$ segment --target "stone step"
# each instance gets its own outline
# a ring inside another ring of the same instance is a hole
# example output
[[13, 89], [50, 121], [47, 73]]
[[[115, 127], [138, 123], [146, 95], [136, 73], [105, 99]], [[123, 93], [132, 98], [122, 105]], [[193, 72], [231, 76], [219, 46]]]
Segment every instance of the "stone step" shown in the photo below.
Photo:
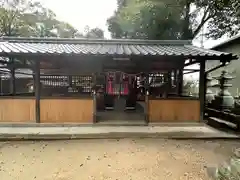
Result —
[[236, 124], [229, 122], [225, 121], [225, 120], [214, 117], [209, 117], [209, 119], [210, 119], [224, 125], [228, 126], [232, 128], [236, 128], [237, 127]]
[[190, 126], [186, 127], [178, 126], [174, 127], [146, 126], [118, 126], [114, 127], [110, 126], [98, 126], [90, 127], [84, 127], [13, 127], [0, 127], [0, 140], [21, 140], [25, 139], [32, 140], [45, 140], [68, 139], [82, 139], [115, 138], [158, 138], [191, 139], [189, 138], [196, 139], [239, 139], [238, 135], [231, 134], [216, 130], [210, 127], [204, 126], [196, 127], [198, 126]]

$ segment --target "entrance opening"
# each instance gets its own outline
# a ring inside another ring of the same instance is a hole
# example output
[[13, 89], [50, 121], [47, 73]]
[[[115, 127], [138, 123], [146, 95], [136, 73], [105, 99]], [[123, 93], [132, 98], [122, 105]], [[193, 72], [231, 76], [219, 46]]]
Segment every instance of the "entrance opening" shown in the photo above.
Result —
[[124, 122], [125, 123], [138, 123], [145, 124], [145, 95], [139, 90], [141, 89], [138, 85], [138, 79], [137, 75], [133, 74], [129, 74], [121, 72], [108, 72], [97, 79], [97, 84], [101, 84], [98, 82], [102, 82], [101, 88], [98, 88], [97, 95], [97, 122], [104, 123]]

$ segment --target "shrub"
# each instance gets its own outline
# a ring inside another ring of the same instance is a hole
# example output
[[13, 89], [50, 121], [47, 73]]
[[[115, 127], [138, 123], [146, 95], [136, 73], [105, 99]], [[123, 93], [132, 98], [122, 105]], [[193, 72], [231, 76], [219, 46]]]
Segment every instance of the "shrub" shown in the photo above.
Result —
[[237, 150], [234, 155], [228, 162], [224, 162], [224, 163], [215, 168], [208, 168], [208, 173], [213, 180], [240, 180], [240, 150]]

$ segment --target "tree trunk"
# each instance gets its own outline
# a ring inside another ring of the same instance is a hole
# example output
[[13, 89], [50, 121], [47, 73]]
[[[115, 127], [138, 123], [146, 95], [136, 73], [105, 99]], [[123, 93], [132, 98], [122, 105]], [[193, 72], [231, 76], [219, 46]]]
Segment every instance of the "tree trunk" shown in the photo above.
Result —
[[184, 19], [183, 26], [183, 32], [182, 39], [185, 40], [193, 39], [193, 34], [191, 29], [190, 28], [190, 10], [191, 2], [188, 0], [186, 0]]

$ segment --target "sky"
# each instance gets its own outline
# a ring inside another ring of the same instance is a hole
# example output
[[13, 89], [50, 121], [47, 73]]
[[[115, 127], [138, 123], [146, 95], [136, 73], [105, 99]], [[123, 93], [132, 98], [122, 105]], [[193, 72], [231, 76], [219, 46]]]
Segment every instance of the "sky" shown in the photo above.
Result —
[[69, 23], [79, 30], [80, 32], [84, 32], [85, 27], [87, 24], [90, 28], [94, 28], [97, 27], [103, 29], [106, 37], [110, 39], [110, 34], [108, 31], [106, 24], [107, 19], [111, 16], [112, 16], [117, 7], [117, 5], [116, 0], [35, 0], [41, 2], [44, 6], [52, 10], [57, 16], [58, 20], [64, 21]]
[[[109, 17], [113, 14], [117, 7], [117, 0], [37, 0], [39, 1], [46, 7], [52, 10], [56, 13], [58, 19], [69, 23], [79, 30], [80, 32], [84, 32], [85, 28], [86, 24], [87, 25], [91, 28], [93, 28], [97, 27], [103, 29], [106, 38], [110, 38], [110, 34], [107, 27], [106, 22]], [[204, 39], [204, 44], [203, 42], [204, 47], [209, 48], [225, 40], [227, 38], [223, 38], [220, 40], [208, 40]], [[192, 42], [195, 45], [200, 46], [201, 44], [199, 40], [196, 40]]]

